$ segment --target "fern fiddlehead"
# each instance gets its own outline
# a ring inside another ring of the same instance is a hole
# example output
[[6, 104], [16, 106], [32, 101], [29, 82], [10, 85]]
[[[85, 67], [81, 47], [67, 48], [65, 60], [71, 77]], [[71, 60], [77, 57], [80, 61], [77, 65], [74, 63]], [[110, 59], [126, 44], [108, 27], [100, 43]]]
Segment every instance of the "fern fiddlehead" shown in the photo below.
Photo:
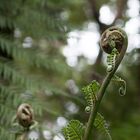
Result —
[[13, 133], [15, 133], [15, 140], [24, 140], [28, 138], [28, 135], [29, 131], [34, 129], [35, 127], [36, 129], [38, 124], [37, 121], [34, 120], [34, 114], [33, 109], [29, 104], [25, 103], [24, 103], [20, 105], [17, 110], [16, 116], [14, 116], [12, 124], [13, 125], [13, 129], [14, 129]]
[[87, 103], [85, 110], [88, 113], [90, 113], [89, 119], [86, 127], [85, 128], [83, 124], [76, 120], [70, 121], [67, 125], [63, 130], [64, 135], [66, 139], [67, 140], [89, 140], [92, 138], [91, 133], [93, 126], [98, 130], [103, 133], [107, 136], [109, 140], [112, 140], [111, 136], [108, 129], [108, 126], [103, 116], [99, 113], [98, 112], [99, 106], [100, 104], [106, 89], [110, 82], [112, 80], [119, 83], [121, 87], [120, 86], [119, 93], [122, 95], [124, 95], [126, 91], [126, 82], [121, 78], [115, 75], [115, 73], [123, 58], [125, 54], [127, 47], [127, 36], [125, 32], [121, 29], [117, 27], [111, 27], [104, 32], [101, 38], [100, 45], [105, 52], [108, 53], [107, 62], [108, 66], [107, 67], [107, 75], [104, 80], [101, 86], [100, 85], [96, 80], [92, 81], [89, 85], [85, 86], [82, 90]]
[[109, 28], [102, 34], [101, 38], [100, 45], [105, 52], [109, 54], [111, 54], [114, 50], [115, 49], [115, 56], [113, 53], [113, 59], [111, 65], [111, 67], [108, 72], [107, 75], [104, 80], [99, 90], [98, 95], [98, 100], [96, 100], [94, 107], [91, 108], [91, 112], [89, 118], [85, 132], [83, 140], [89, 140], [90, 135], [93, 127], [93, 124], [96, 118], [97, 112], [99, 108], [101, 101], [104, 95], [105, 91], [111, 80], [116, 71], [120, 64], [125, 54], [127, 48], [128, 42], [127, 36], [125, 32], [120, 28], [114, 26]]

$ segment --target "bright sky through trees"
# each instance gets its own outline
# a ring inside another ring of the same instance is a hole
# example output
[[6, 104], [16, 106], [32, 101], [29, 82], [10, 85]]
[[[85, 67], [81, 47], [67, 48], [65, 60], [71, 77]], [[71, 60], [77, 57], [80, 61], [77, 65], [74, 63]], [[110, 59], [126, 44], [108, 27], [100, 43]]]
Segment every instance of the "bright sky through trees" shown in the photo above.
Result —
[[[98, 26], [94, 23], [89, 23], [86, 28], [86, 29], [79, 31], [80, 30], [73, 31], [69, 33], [67, 42], [67, 46], [64, 47], [63, 52], [63, 53], [66, 58], [68, 65], [72, 66], [72, 67], [77, 65], [78, 56], [83, 56], [87, 58], [89, 64], [93, 64], [95, 62], [95, 58], [96, 58], [98, 54], [99, 48], [98, 42], [100, 37], [98, 32]], [[125, 29], [125, 30], [128, 34], [129, 41], [128, 52], [130, 52], [133, 48], [135, 46], [139, 46], [140, 44], [140, 36], [137, 32], [140, 27], [140, 20], [138, 16], [139, 14], [139, 1], [137, 0], [129, 0], [127, 4], [128, 6], [127, 14], [132, 18], [126, 22]], [[102, 23], [109, 24], [114, 20], [114, 11], [111, 11], [110, 7], [107, 5], [103, 5], [100, 9], [100, 20]]]

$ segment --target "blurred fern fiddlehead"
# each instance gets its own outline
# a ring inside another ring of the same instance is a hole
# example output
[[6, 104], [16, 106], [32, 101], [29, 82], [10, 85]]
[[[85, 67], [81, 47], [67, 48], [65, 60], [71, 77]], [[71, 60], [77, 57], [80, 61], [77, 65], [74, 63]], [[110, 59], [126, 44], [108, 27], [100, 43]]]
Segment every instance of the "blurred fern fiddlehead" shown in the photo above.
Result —
[[34, 120], [34, 113], [32, 108], [29, 104], [25, 103], [24, 103], [20, 105], [17, 110], [16, 116], [13, 121], [13, 128], [15, 128], [16, 129], [15, 134], [15, 140], [24, 140], [28, 139], [28, 134], [32, 129], [36, 128], [38, 123]]
[[[127, 49], [128, 41], [126, 33], [120, 28], [114, 26], [109, 28], [102, 34], [100, 42], [100, 46], [101, 46], [104, 52], [108, 53], [107, 60], [107, 65], [108, 63], [107, 70], [107, 74], [101, 86], [99, 83], [95, 81], [83, 88], [83, 92], [86, 100], [87, 102], [86, 112], [90, 113], [90, 115], [86, 126], [84, 127], [80, 122], [78, 123], [73, 121], [73, 123], [69, 123], [64, 129], [64, 133], [66, 140], [75, 140], [88, 140], [92, 139], [93, 135], [93, 127], [97, 128], [99, 130], [103, 131], [107, 136], [109, 140], [111, 140], [112, 139], [110, 134], [109, 133], [108, 129], [107, 124], [103, 117], [98, 111], [101, 102], [107, 88], [111, 80], [116, 81], [120, 83], [120, 87], [119, 91], [121, 95], [124, 95], [126, 91], [126, 82], [122, 79], [119, 77], [115, 75], [115, 73], [121, 62], [124, 56]], [[77, 132], [75, 135], [75, 132], [79, 131], [80, 128], [84, 129], [84, 131], [80, 131], [81, 135], [79, 136]]]

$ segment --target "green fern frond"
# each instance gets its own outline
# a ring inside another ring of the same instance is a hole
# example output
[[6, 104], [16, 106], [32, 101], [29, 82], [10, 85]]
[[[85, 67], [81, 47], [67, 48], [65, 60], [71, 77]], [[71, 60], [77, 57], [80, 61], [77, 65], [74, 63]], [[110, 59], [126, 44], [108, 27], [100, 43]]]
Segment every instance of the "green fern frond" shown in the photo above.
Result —
[[13, 19], [9, 17], [7, 17], [0, 15], [0, 28], [4, 29], [5, 28], [13, 29], [15, 27], [15, 23]]
[[59, 74], [66, 73], [68, 71], [69, 71], [65, 62], [60, 59], [61, 58], [54, 56], [56, 57], [54, 57], [44, 54], [37, 49], [26, 49], [22, 47], [16, 47], [16, 44], [6, 39], [2, 38], [0, 38], [0, 47], [2, 51], [7, 53], [9, 56], [13, 56], [12, 57], [20, 62], [22, 61], [23, 64], [23, 62], [31, 66], [36, 66], [38, 68], [44, 68], [50, 70], [52, 70], [59, 73]]
[[[60, 114], [52, 109], [48, 108], [46, 108], [46, 106], [50, 106], [50, 103], [44, 102], [41, 101], [43, 100], [39, 98], [35, 95], [31, 93], [31, 94], [25, 92], [25, 89], [19, 88], [12, 86], [5, 86], [0, 84], [0, 108], [1, 120], [0, 125], [4, 126], [8, 126], [12, 124], [10, 124], [11, 119], [10, 119], [8, 119], [10, 115], [10, 118], [11, 118], [15, 115], [15, 111], [18, 105], [23, 102], [30, 103], [34, 108], [36, 116], [41, 117], [43, 114], [45, 112], [51, 115], [52, 116], [59, 116]], [[61, 93], [57, 93], [60, 95], [61, 95]], [[65, 97], [67, 98], [66, 95]], [[54, 96], [53, 94], [52, 96]], [[63, 94], [62, 96], [64, 96]], [[57, 92], [57, 89], [56, 90]], [[6, 120], [7, 119], [7, 122]]]
[[114, 68], [116, 62], [117, 56], [118, 58], [119, 53], [116, 48], [114, 48], [111, 53], [111, 55], [110, 53], [107, 57], [107, 64], [108, 64], [107, 68], [107, 72], [111, 72]]
[[[47, 8], [43, 10], [40, 10], [40, 12], [38, 12], [38, 8], [42, 8], [43, 7], [38, 5], [38, 7], [30, 5], [30, 8], [26, 6], [23, 10], [24, 10], [22, 16], [18, 18], [17, 23], [20, 25], [20, 29], [24, 31], [23, 33], [24, 35], [24, 32], [29, 34], [31, 36], [37, 38], [41, 36], [47, 38], [48, 40], [59, 39], [57, 38], [61, 37], [63, 38], [65, 33], [66, 33], [64, 26], [64, 25], [63, 21], [59, 18], [58, 17], [57, 12], [53, 11], [54, 13], [55, 14], [50, 14], [48, 11], [49, 6]], [[35, 28], [36, 30], [39, 26], [42, 27], [42, 28], [37, 29], [40, 31], [37, 33], [35, 32]], [[30, 23], [37, 23], [35, 24], [28, 24], [24, 22], [25, 20], [29, 22]], [[60, 34], [63, 33], [63, 35]]]
[[32, 85], [32, 80], [25, 75], [24, 75], [20, 73], [18, 72], [20, 71], [15, 70], [14, 65], [11, 64], [11, 62], [7, 62], [3, 63], [5, 62], [2, 63], [1, 61], [0, 66], [0, 74], [3, 75], [3, 78], [9, 80], [11, 80], [13, 83], [18, 84], [25, 85], [26, 87], [30, 87], [31, 83]]
[[87, 104], [88, 107], [92, 107], [97, 99], [97, 93], [100, 87], [100, 84], [96, 81], [95, 80], [93, 81], [88, 85], [86, 87], [82, 88], [83, 93], [86, 100]]
[[11, 119], [7, 119], [9, 118], [12, 118], [13, 117], [15, 112], [14, 111], [11, 105], [10, 107], [10, 104], [4, 104], [0, 103], [0, 112], [1, 116], [0, 125], [4, 127], [5, 125], [7, 127], [11, 125]]
[[5, 127], [7, 127], [7, 131], [8, 131], [10, 127], [8, 126], [11, 126], [11, 119], [8, 118], [12, 118], [15, 114], [15, 110], [20, 103], [21, 103], [22, 99], [23, 98], [20, 98], [19, 94], [20, 94], [22, 90], [13, 85], [14, 86], [10, 85], [6, 85], [0, 84], [0, 111], [1, 117], [0, 122], [0, 126]]
[[116, 75], [114, 75], [112, 79], [112, 81], [116, 82], [120, 85], [119, 92], [120, 95], [123, 96], [126, 94], [126, 81], [124, 80], [120, 77]]
[[11, 133], [10, 132], [9, 128], [7, 127], [8, 128], [1, 126], [0, 127], [0, 138], [2, 138], [4, 140], [9, 140], [7, 139], [12, 140], [14, 140], [15, 136]]
[[103, 116], [99, 113], [98, 112], [95, 120], [94, 125], [97, 130], [101, 132], [107, 136], [109, 140], [112, 140], [109, 130], [108, 125]]
[[[52, 84], [46, 83], [48, 82], [44, 79], [43, 78], [41, 75], [36, 75], [32, 73], [33, 74], [29, 73], [25, 72], [27, 71], [22, 71], [24, 70], [19, 68], [21, 67], [16, 67], [18, 66], [12, 64], [11, 62], [4, 61], [0, 63], [0, 74], [3, 75], [3, 78], [11, 81], [16, 84], [25, 86], [26, 87], [30, 89], [31, 88], [35, 88], [36, 86], [36, 89], [42, 88], [47, 86], [48, 84], [48, 86]], [[37, 81], [40, 80], [40, 82]]]
[[[23, 102], [31, 103], [35, 109], [35, 115], [41, 118], [47, 113], [53, 115], [59, 116], [61, 111], [57, 111], [49, 109], [45, 106], [52, 104], [50, 102], [46, 104], [46, 98], [44, 98], [48, 95], [43, 93], [48, 90], [52, 92], [52, 98], [56, 95], [62, 95], [67, 98], [72, 98], [66, 94], [60, 91], [61, 82], [59, 88], [54, 88], [58, 82], [57, 76], [67, 74], [68, 70], [64, 60], [60, 58], [60, 54], [57, 52], [58, 56], [49, 53], [49, 49], [54, 50], [53, 45], [60, 41], [59, 45], [64, 43], [66, 29], [63, 22], [60, 17], [61, 11], [56, 11], [47, 5], [43, 5], [43, 2], [38, 0], [32, 1], [24, 1], [1, 1], [0, 10], [0, 83], [0, 133], [0, 138], [3, 140], [14, 139], [9, 133], [9, 129], [11, 126], [10, 122], [12, 117], [16, 114], [16, 110], [17, 106]], [[33, 39], [33, 44], [31, 48], [24, 48], [22, 44], [23, 44], [24, 39], [29, 36]], [[40, 41], [46, 39], [45, 50], [40, 47]], [[22, 36], [14, 37], [17, 28], [20, 32]], [[27, 89], [31, 91], [32, 96], [31, 99], [29, 93], [26, 94]], [[54, 11], [53, 13], [48, 11], [50, 10]]]
[[0, 99], [1, 103], [6, 104], [8, 105], [16, 108], [19, 103], [21, 102], [21, 98], [19, 98], [19, 94], [23, 92], [24, 90], [21, 86], [21, 88], [17, 86], [10, 84], [12, 85], [6, 85], [0, 84]]
[[81, 123], [77, 120], [71, 120], [65, 128], [63, 128], [63, 132], [66, 139], [67, 140], [82, 140], [84, 129], [84, 127], [82, 123]]

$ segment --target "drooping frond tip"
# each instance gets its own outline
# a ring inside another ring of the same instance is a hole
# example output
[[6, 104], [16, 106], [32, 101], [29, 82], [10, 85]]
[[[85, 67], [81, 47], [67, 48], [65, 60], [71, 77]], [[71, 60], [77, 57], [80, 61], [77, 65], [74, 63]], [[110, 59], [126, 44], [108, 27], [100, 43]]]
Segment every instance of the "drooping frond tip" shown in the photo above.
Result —
[[124, 80], [120, 77], [116, 75], [114, 75], [112, 79], [113, 81], [118, 83], [120, 85], [119, 92], [120, 95], [123, 96], [126, 94], [126, 81]]

